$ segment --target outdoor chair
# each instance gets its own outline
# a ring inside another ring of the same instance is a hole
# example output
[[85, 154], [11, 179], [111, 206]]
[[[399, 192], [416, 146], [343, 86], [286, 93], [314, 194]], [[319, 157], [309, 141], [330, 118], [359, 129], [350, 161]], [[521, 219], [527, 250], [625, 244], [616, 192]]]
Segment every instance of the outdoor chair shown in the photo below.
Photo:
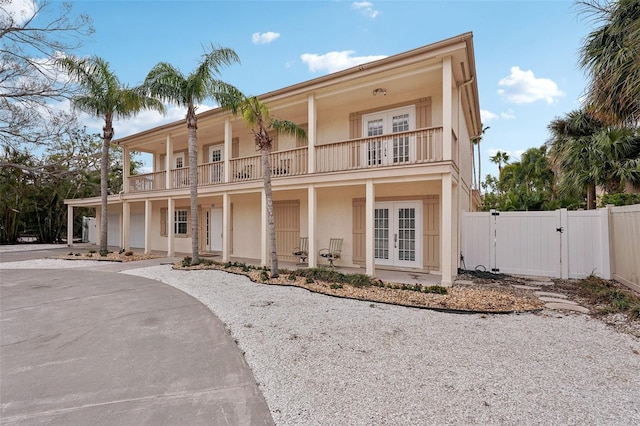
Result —
[[297, 264], [299, 265], [307, 263], [306, 261], [308, 257], [308, 237], [301, 237], [300, 240], [299, 247], [294, 248], [293, 252], [292, 254], [300, 258], [300, 262]]
[[330, 267], [335, 268], [334, 261], [341, 258], [341, 254], [343, 242], [343, 238], [331, 238], [330, 241], [329, 248], [324, 248], [319, 251], [319, 256], [323, 257], [329, 261]]

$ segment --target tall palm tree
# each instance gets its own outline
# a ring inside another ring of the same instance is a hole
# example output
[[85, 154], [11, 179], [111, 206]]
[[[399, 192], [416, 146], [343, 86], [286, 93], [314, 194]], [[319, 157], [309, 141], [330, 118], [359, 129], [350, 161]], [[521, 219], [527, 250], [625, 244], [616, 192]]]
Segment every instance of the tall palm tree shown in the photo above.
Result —
[[269, 245], [271, 269], [271, 277], [279, 277], [273, 208], [271, 177], [271, 166], [269, 162], [269, 154], [272, 149], [272, 139], [270, 131], [280, 134], [286, 134], [294, 136], [299, 139], [306, 139], [306, 133], [304, 129], [295, 123], [290, 121], [277, 119], [271, 116], [269, 109], [261, 100], [254, 96], [250, 97], [243, 96], [239, 97], [230, 96], [222, 100], [221, 106], [235, 115], [240, 115], [245, 122], [251, 129], [256, 145], [261, 153], [262, 170], [266, 201], [269, 239]]
[[72, 103], [75, 108], [93, 116], [104, 119], [102, 152], [100, 164], [101, 172], [101, 214], [100, 253], [104, 257], [108, 254], [107, 243], [108, 212], [107, 208], [109, 159], [109, 149], [114, 135], [113, 120], [130, 117], [145, 109], [151, 109], [163, 112], [164, 108], [161, 102], [151, 97], [145, 96], [136, 89], [122, 84], [109, 66], [108, 62], [99, 57], [93, 57], [80, 59], [70, 56], [58, 59], [57, 63], [69, 74], [70, 78], [78, 83], [83, 93], [72, 98]]
[[595, 21], [603, 23], [600, 27], [588, 34], [580, 52], [580, 64], [587, 72], [590, 78], [587, 94], [587, 102], [589, 109], [595, 116], [609, 124], [636, 126], [640, 125], [640, 63], [638, 59], [640, 42], [640, 5], [638, 0], [585, 0], [579, 2], [582, 11], [592, 16]]
[[233, 49], [211, 46], [211, 49], [203, 54], [200, 62], [194, 71], [189, 75], [185, 75], [169, 63], [161, 62], [154, 66], [147, 76], [143, 85], [144, 89], [151, 95], [165, 101], [187, 108], [186, 121], [188, 132], [189, 177], [192, 245], [191, 264], [196, 265], [200, 263], [199, 250], [199, 234], [197, 189], [198, 185], [197, 162], [197, 105], [209, 98], [214, 98], [219, 104], [222, 97], [239, 93], [234, 87], [216, 78], [223, 66], [227, 66], [239, 61], [239, 58]]
[[490, 157], [490, 161], [498, 165], [499, 173], [499, 175], [501, 175], [503, 170], [502, 166], [503, 162], [505, 165], [509, 163], [510, 157], [508, 153], [500, 151], [497, 151], [496, 154]]
[[[482, 184], [481, 165], [481, 152], [480, 143], [485, 133], [485, 132], [491, 127], [487, 126], [482, 127], [482, 123], [481, 125], [482, 129], [481, 134], [471, 139], [472, 144], [476, 146], [477, 147], [478, 155], [478, 179], [480, 182], [479, 181], [477, 187], [479, 190]], [[474, 172], [475, 170], [475, 163], [474, 165]]]

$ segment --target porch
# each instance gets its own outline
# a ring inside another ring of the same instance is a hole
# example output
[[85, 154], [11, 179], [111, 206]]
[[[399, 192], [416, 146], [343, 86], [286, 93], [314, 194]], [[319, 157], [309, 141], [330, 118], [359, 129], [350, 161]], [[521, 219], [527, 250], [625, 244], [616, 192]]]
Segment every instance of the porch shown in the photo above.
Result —
[[[410, 165], [435, 163], [443, 160], [442, 127], [430, 127], [416, 130], [396, 133], [389, 135], [354, 139], [324, 144], [313, 147], [303, 147], [273, 152], [269, 156], [272, 178], [277, 179], [285, 177], [298, 176], [332, 172], [350, 172], [360, 170], [368, 170], [386, 167], [400, 167]], [[263, 178], [262, 164], [260, 154], [228, 159], [198, 165], [198, 187], [204, 187], [232, 183], [258, 181]], [[182, 167], [164, 171], [128, 176], [124, 191], [131, 193], [189, 188], [188, 167]], [[452, 133], [453, 152], [457, 152], [457, 137]]]

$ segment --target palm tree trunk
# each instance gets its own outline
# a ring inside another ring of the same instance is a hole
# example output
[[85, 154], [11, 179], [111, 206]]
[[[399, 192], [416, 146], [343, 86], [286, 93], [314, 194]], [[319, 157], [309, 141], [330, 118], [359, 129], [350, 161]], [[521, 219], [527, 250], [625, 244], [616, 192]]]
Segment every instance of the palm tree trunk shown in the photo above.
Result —
[[108, 241], [108, 178], [109, 152], [111, 140], [113, 136], [113, 130], [111, 120], [107, 117], [105, 121], [105, 125], [103, 129], [103, 143], [101, 157], [101, 221], [100, 244], [99, 254], [105, 257], [108, 253], [108, 249], [107, 245]]
[[592, 210], [596, 208], [596, 191], [595, 184], [590, 184], [587, 190], [587, 210]]
[[273, 210], [272, 190], [271, 181], [271, 170], [269, 162], [269, 149], [266, 147], [262, 147], [261, 154], [263, 177], [267, 211], [269, 245], [271, 269], [271, 277], [274, 278], [279, 277], [276, 240], [275, 231], [275, 226]]
[[194, 110], [190, 107], [187, 115], [188, 137], [189, 173], [190, 202], [191, 218], [191, 230], [192, 246], [191, 265], [197, 265], [200, 263], [199, 252], [199, 237], [198, 214], [198, 197], [197, 193], [198, 189], [197, 152], [197, 118]]

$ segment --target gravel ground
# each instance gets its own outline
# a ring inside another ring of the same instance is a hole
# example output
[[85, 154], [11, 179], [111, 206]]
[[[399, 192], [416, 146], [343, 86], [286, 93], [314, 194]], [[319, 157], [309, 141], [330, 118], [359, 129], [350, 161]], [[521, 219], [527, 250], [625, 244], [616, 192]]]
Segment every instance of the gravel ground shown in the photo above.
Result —
[[323, 296], [302, 289], [254, 284], [244, 277], [217, 271], [176, 271], [166, 265], [126, 271], [131, 274], [159, 280], [187, 292], [203, 302], [225, 323], [243, 351], [278, 425], [453, 424], [578, 424], [628, 425], [640, 422], [640, 339], [616, 332], [602, 323], [583, 315], [566, 315], [548, 311], [538, 314], [502, 315], [459, 315]]

